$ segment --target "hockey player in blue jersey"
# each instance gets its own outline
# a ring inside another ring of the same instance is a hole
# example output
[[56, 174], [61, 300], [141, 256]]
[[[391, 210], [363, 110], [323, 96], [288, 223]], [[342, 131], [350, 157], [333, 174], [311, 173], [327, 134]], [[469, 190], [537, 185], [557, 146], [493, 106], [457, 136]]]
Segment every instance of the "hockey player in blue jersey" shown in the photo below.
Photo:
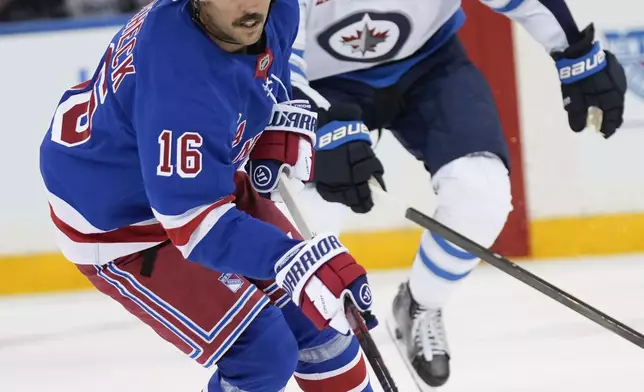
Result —
[[112, 39], [90, 80], [63, 93], [40, 149], [40, 166], [60, 249], [100, 291], [111, 297], [161, 336], [204, 367], [218, 366], [204, 391], [281, 392], [294, 373], [303, 391], [371, 391], [365, 360], [343, 314], [343, 299], [348, 295], [363, 312], [370, 307], [371, 297], [366, 275], [334, 234], [322, 233], [305, 242], [272, 202], [257, 195], [242, 168], [249, 159], [279, 166], [298, 181], [310, 180], [317, 117], [305, 101], [292, 101], [288, 60], [297, 31], [298, 7], [296, 0], [157, 0], [136, 14]]
[[[460, 0], [414, 1], [382, 0], [359, 1], [339, 0], [300, 0], [300, 31], [291, 57], [292, 83], [298, 97], [312, 99], [318, 110], [317, 150], [314, 177], [318, 193], [329, 202], [343, 203], [359, 214], [369, 211], [373, 204], [367, 181], [373, 177], [382, 180], [383, 168], [371, 148], [369, 135], [364, 129], [388, 128], [412, 155], [425, 164], [438, 198], [434, 218], [484, 246], [491, 246], [501, 231], [512, 208], [509, 175], [508, 152], [491, 92], [483, 77], [468, 58], [456, 34], [465, 19]], [[563, 0], [481, 0], [485, 5], [521, 24], [553, 57], [553, 71], [559, 74], [564, 105], [572, 131], [579, 132], [585, 129], [590, 106], [604, 111], [600, 132], [608, 139], [622, 124], [626, 83], [623, 70], [615, 57], [595, 42], [593, 25], [580, 31]], [[394, 328], [400, 336], [399, 342], [420, 379], [432, 386], [439, 386], [448, 381], [450, 352], [443, 322], [443, 309], [453, 289], [468, 276], [480, 260], [436, 235], [424, 232], [408, 281], [402, 285], [393, 305]], [[321, 205], [316, 210], [329, 215]]]

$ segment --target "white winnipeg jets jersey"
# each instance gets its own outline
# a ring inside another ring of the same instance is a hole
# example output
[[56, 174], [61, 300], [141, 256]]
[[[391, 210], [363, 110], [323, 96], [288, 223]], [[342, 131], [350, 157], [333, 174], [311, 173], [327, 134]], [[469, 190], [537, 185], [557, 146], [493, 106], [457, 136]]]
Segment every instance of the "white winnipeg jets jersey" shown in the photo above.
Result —
[[[372, 67], [376, 65], [406, 58], [415, 54], [460, 10], [462, 0], [300, 0], [300, 28], [291, 59], [291, 63], [309, 81]], [[520, 23], [549, 51], [566, 48], [571, 37], [579, 32], [563, 0], [480, 0], [494, 11], [501, 13]], [[298, 82], [297, 77], [292, 80]]]
[[311, 80], [368, 67], [381, 63], [400, 59], [410, 56], [424, 44], [460, 7], [460, 0], [300, 0], [301, 28], [297, 43], [304, 43], [306, 49], [307, 75]]

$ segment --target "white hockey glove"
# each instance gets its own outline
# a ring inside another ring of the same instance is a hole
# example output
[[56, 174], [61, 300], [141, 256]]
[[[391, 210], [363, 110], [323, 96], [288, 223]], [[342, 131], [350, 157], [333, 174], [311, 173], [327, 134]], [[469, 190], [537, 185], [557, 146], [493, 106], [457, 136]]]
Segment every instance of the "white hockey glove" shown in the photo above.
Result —
[[[291, 298], [314, 324], [320, 330], [328, 326], [333, 328], [345, 335], [349, 334], [351, 330], [345, 315], [345, 299], [349, 298], [361, 312], [369, 312], [372, 302], [372, 294], [366, 275], [365, 269], [357, 263], [334, 234], [325, 233], [316, 236], [310, 240], [302, 242], [288, 252], [276, 263], [275, 270], [277, 274], [276, 281], [279, 286], [290, 294]], [[376, 317], [370, 317], [369, 328], [375, 327], [377, 323]]]
[[282, 201], [277, 190], [277, 186], [282, 170], [291, 178], [300, 180], [301, 190], [306, 182], [310, 181], [313, 173], [314, 147], [316, 139], [317, 114], [309, 110], [311, 105], [305, 99], [280, 103], [274, 105], [269, 124], [251, 152], [248, 170], [253, 188], [262, 196], [269, 197], [274, 201]]

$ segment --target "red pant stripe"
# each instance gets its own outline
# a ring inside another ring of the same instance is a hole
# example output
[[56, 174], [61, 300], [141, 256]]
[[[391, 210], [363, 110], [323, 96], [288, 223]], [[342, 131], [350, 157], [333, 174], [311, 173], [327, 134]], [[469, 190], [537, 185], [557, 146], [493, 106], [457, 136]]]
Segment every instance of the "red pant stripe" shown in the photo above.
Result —
[[298, 384], [303, 391], [310, 392], [342, 391], [343, 392], [361, 392], [369, 383], [368, 373], [365, 361], [361, 351], [358, 351], [356, 357], [348, 364], [338, 369], [328, 372], [311, 374], [295, 373], [295, 377]]

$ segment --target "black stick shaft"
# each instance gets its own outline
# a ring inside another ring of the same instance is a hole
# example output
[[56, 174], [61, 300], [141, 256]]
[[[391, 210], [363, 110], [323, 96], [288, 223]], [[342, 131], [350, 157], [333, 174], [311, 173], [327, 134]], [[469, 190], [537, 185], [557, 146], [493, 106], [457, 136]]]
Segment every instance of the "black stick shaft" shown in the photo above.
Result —
[[353, 303], [347, 299], [345, 303], [346, 315], [350, 325], [381, 386], [384, 392], [398, 392], [396, 385], [367, 327], [360, 313]]
[[492, 252], [413, 208], [408, 208], [406, 212], [406, 218], [436, 234], [448, 241], [490, 264], [567, 307], [640, 347], [644, 349], [644, 335], [571, 295], [517, 265], [504, 257]]
[[[361, 314], [350, 299], [345, 299], [345, 311], [347, 319], [361, 347], [372, 367], [382, 387], [385, 392], [399, 392], [394, 382], [375, 343], [372, 338]], [[308, 224], [306, 220], [295, 196], [297, 193], [293, 187], [291, 181], [285, 173], [282, 173], [278, 186], [281, 195], [299, 230], [304, 238], [310, 239], [314, 236], [314, 232]]]

